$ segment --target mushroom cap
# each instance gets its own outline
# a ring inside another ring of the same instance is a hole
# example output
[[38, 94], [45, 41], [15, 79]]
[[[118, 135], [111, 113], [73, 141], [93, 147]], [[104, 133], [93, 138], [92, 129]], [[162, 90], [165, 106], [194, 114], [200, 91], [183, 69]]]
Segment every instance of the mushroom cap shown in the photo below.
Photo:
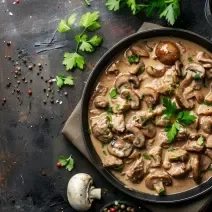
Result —
[[[83, 173], [79, 173], [79, 174], [74, 175], [69, 181], [67, 189], [67, 194], [68, 200], [71, 206], [78, 211], [88, 211], [91, 206], [93, 200], [90, 196], [89, 192], [92, 187], [93, 180], [91, 176], [87, 174]], [[101, 199], [101, 195], [100, 193], [100, 197]]]
[[117, 157], [121, 158], [128, 157], [131, 153], [133, 149], [132, 144], [126, 142], [120, 139], [116, 140], [113, 140], [107, 147], [109, 153]]
[[155, 50], [155, 53], [157, 57], [160, 62], [166, 65], [173, 65], [176, 61], [180, 59], [180, 51], [176, 44], [172, 42], [168, 41], [161, 41], [157, 46]]
[[203, 78], [205, 75], [205, 69], [201, 64], [197, 63], [188, 63], [190, 64], [186, 65], [183, 71], [183, 74], [186, 74], [187, 72], [191, 72], [193, 77], [197, 74], [199, 74], [200, 78]]
[[159, 78], [157, 77], [162, 77], [165, 73], [167, 69], [165, 66], [163, 68], [157, 69], [151, 66], [147, 66], [146, 69], [146, 71], [148, 74], [149, 75], [152, 77]]
[[140, 105], [140, 99], [138, 95], [132, 90], [128, 89], [122, 89], [121, 93], [121, 97], [125, 99], [128, 97], [129, 97], [130, 104], [132, 109], [138, 109]]
[[157, 172], [148, 175], [145, 180], [146, 187], [151, 190], [154, 190], [155, 189], [154, 184], [155, 184], [161, 181], [166, 185], [167, 185], [167, 186], [172, 184], [172, 180], [170, 176], [166, 173], [161, 171], [155, 171]]
[[140, 83], [138, 77], [134, 75], [135, 76], [128, 74], [122, 74], [118, 75], [115, 81], [115, 85], [114, 83], [115, 88], [117, 88], [119, 92], [120, 92], [123, 86], [126, 88], [127, 85], [127, 88], [130, 88], [132, 84], [133, 89], [134, 88], [139, 88]]
[[104, 96], [96, 96], [96, 98], [94, 100], [94, 104], [96, 108], [101, 108], [99, 109], [103, 108], [107, 107], [107, 106], [109, 103]]

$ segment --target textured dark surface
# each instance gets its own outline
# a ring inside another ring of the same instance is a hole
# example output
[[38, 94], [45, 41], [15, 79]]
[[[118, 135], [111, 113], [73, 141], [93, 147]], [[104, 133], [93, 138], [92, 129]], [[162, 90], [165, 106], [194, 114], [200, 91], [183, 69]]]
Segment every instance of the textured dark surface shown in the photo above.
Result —
[[[83, 88], [91, 68], [106, 51], [110, 47], [122, 38], [136, 31], [144, 21], [152, 21], [141, 14], [135, 17], [126, 11], [115, 13], [107, 11], [104, 5], [105, 0], [91, 1], [92, 6], [88, 9], [83, 0], [20, 0], [20, 4], [14, 5], [12, 0], [0, 1], [0, 40], [1, 44], [0, 55], [0, 98], [7, 97], [7, 102], [4, 106], [0, 105], [0, 212], [20, 212], [24, 211], [35, 212], [73, 211], [66, 202], [66, 187], [70, 177], [79, 172], [85, 172], [93, 176], [95, 184], [99, 187], [106, 188], [108, 191], [102, 200], [94, 203], [91, 212], [98, 211], [104, 204], [115, 199], [130, 199], [110, 185], [86, 159], [66, 140], [60, 135], [60, 131], [65, 121], [70, 114], [81, 97]], [[87, 57], [88, 67], [84, 72], [77, 70], [73, 72], [76, 84], [73, 88], [64, 88], [59, 94], [55, 86], [55, 100], [61, 99], [64, 104], [50, 104], [44, 105], [42, 101], [47, 98], [43, 90], [46, 86], [45, 79], [65, 71], [61, 63], [64, 51], [70, 51], [75, 48], [72, 35], [57, 35], [57, 40], [67, 41], [68, 47], [41, 54], [44, 56], [34, 54], [37, 49], [33, 46], [37, 42], [43, 42], [51, 38], [61, 18], [75, 11], [79, 16], [85, 12], [99, 9], [101, 18], [102, 27], [98, 33], [104, 37], [104, 43], [97, 51]], [[196, 32], [210, 39], [212, 31], [204, 17], [204, 1], [192, 0], [184, 0], [182, 15], [176, 26]], [[37, 75], [38, 70], [37, 66], [31, 72], [21, 63], [22, 73], [28, 80], [33, 79], [32, 83], [21, 83], [20, 88], [21, 106], [16, 94], [12, 94], [13, 86], [17, 85], [17, 80], [11, 72], [14, 68], [13, 63], [3, 57], [10, 55], [16, 60], [20, 61], [17, 56], [22, 49], [29, 54], [32, 61], [36, 63], [41, 61], [44, 66], [41, 75]], [[75, 169], [70, 173], [66, 170], [57, 168], [55, 164], [60, 155], [69, 155], [72, 154], [76, 164]], [[32, 97], [28, 98], [27, 91], [30, 87], [33, 92]], [[13, 44], [8, 48], [4, 41], [11, 40]], [[69, 97], [60, 97], [66, 90]], [[156, 23], [166, 26], [162, 21], [153, 21]], [[6, 89], [6, 85], [12, 81], [12, 86]], [[13, 16], [9, 16], [9, 12], [13, 12]]]

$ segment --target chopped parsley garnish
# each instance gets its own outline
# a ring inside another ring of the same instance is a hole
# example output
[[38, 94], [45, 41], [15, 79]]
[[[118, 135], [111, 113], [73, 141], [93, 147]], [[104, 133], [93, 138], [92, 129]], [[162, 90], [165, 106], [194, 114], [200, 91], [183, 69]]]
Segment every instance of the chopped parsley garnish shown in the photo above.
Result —
[[123, 166], [120, 166], [112, 168], [116, 171], [121, 171], [123, 168]]
[[109, 104], [106, 108], [107, 113], [109, 114], [113, 114], [113, 110], [111, 106]]
[[200, 74], [196, 73], [198, 74], [195, 74], [193, 78], [195, 79], [193, 80], [200, 80], [201, 76], [200, 78]]
[[102, 151], [105, 156], [107, 156], [107, 152], [108, 151], [104, 150]]
[[117, 98], [118, 92], [116, 88], [112, 88], [109, 93], [110, 97], [113, 99]]
[[164, 188], [161, 188], [159, 191], [159, 195], [164, 195], [165, 191]]
[[128, 61], [130, 64], [134, 64], [135, 62], [135, 64], [139, 63], [140, 59], [140, 56], [136, 55], [130, 55], [132, 56], [128, 56]]
[[188, 61], [191, 62], [193, 62], [193, 58], [192, 57], [188, 57]]
[[140, 67], [140, 68], [138, 72], [139, 73], [143, 73], [145, 70], [145, 66], [144, 66]]
[[102, 144], [102, 148], [106, 147], [105, 146], [105, 144], [104, 143], [100, 143]]
[[126, 100], [128, 101], [132, 100], [130, 93], [129, 92], [126, 96]]
[[149, 160], [151, 160], [151, 157], [146, 153], [143, 154], [144, 159]]
[[107, 135], [110, 133], [109, 130], [104, 130], [104, 134]]
[[116, 111], [120, 111], [120, 105], [117, 105], [116, 107]]
[[134, 117], [131, 119], [136, 120], [136, 116], [132, 116]]
[[187, 126], [193, 123], [196, 119], [197, 118], [193, 115], [191, 115], [190, 111], [179, 111], [177, 108], [176, 103], [172, 102], [172, 101], [165, 97], [163, 97], [163, 106], [167, 108], [163, 111], [164, 116], [165, 114], [165, 119], [170, 120], [172, 120], [172, 124], [171, 124], [165, 128], [165, 130], [167, 133], [168, 141], [171, 142], [174, 140], [178, 133], [180, 129], [181, 125], [187, 125]]
[[171, 152], [175, 150], [175, 148], [171, 147], [169, 149], [168, 147], [168, 152]]
[[91, 134], [91, 129], [90, 128], [87, 130], [88, 134]]
[[149, 109], [149, 112], [153, 113], [153, 108], [151, 106]]
[[212, 103], [206, 102], [207, 101], [203, 102], [203, 104], [208, 106], [212, 106]]
[[203, 136], [200, 136], [197, 141], [197, 144], [201, 146], [204, 144], [204, 140]]

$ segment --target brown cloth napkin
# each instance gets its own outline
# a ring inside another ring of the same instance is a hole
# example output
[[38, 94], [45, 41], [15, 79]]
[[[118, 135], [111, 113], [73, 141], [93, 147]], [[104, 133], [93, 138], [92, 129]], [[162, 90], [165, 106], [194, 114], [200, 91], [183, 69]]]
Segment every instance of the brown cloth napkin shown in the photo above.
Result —
[[[81, 129], [80, 118], [81, 100], [77, 105], [73, 112], [66, 122], [64, 127], [62, 130], [62, 132], [66, 137], [68, 139], [85, 155], [90, 162], [91, 162], [91, 160], [87, 151], [85, 145], [83, 141]], [[150, 210], [154, 212], [164, 212], [168, 210], [170, 212], [197, 212], [204, 211], [204, 210], [209, 203], [212, 198], [210, 194], [207, 194], [209, 195], [196, 199], [195, 199], [191, 202], [186, 202], [182, 204], [175, 205], [173, 206], [169, 204], [157, 204], [142, 202], [143, 205]], [[163, 28], [160, 26], [155, 24], [149, 23], [144, 23], [138, 31], [141, 31], [156, 28]]]

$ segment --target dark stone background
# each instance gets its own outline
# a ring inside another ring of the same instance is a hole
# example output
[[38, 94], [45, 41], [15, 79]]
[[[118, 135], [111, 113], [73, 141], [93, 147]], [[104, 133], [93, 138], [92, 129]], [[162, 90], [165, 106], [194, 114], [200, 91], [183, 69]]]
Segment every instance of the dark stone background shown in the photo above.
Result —
[[[66, 198], [66, 189], [69, 178], [79, 172], [84, 172], [93, 176], [95, 184], [99, 187], [106, 188], [108, 191], [101, 201], [96, 201], [90, 211], [99, 211], [102, 206], [110, 201], [119, 199], [126, 200], [131, 200], [108, 183], [72, 144], [60, 135], [61, 128], [81, 97], [84, 84], [93, 66], [108, 48], [124, 37], [137, 31], [145, 20], [166, 26], [166, 23], [159, 20], [146, 18], [142, 13], [135, 17], [127, 11], [114, 13], [107, 10], [104, 5], [105, 0], [91, 0], [92, 7], [87, 7], [83, 0], [20, 0], [20, 4], [13, 4], [13, 0], [0, 0], [0, 40], [1, 44], [0, 55], [0, 98], [7, 97], [7, 102], [4, 106], [0, 104], [0, 212], [34, 212], [75, 211], [69, 207]], [[56, 35], [56, 39], [69, 45], [65, 48], [46, 52], [38, 55], [34, 52], [38, 49], [33, 46], [37, 42], [42, 42], [51, 39], [60, 19], [75, 12], [80, 16], [85, 12], [99, 10], [100, 14], [102, 27], [98, 32], [104, 39], [103, 45], [94, 53], [86, 57], [89, 62], [86, 69], [82, 72], [77, 69], [72, 73], [75, 79], [76, 86], [63, 88], [59, 93], [54, 85], [55, 100], [59, 99], [63, 101], [62, 105], [48, 103], [44, 105], [42, 101], [47, 98], [43, 90], [47, 86], [44, 80], [59, 73], [66, 73], [61, 63], [64, 51], [71, 51], [75, 49], [75, 45], [72, 34]], [[204, 14], [204, 0], [182, 0], [182, 15], [175, 27], [190, 30], [211, 39], [211, 29], [205, 19]], [[12, 62], [3, 57], [10, 56], [22, 66], [22, 74], [29, 81], [33, 79], [32, 83], [20, 83], [20, 102], [17, 98], [17, 93], [11, 94], [17, 84], [17, 80], [11, 70], [16, 70]], [[58, 169], [55, 165], [60, 154], [67, 156], [72, 154], [76, 164], [74, 170], [70, 173], [64, 169]], [[38, 77], [37, 73], [39, 68], [35, 67], [32, 72], [27, 69], [17, 56], [21, 57], [20, 50], [29, 55], [29, 60], [35, 63], [40, 62], [45, 66]], [[30, 87], [33, 92], [32, 97], [28, 98], [27, 91]], [[13, 44], [8, 48], [4, 41], [11, 40]], [[66, 90], [69, 97], [61, 96]], [[9, 82], [13, 83], [9, 88], [5, 88]], [[9, 12], [13, 12], [13, 16], [9, 16]]]

